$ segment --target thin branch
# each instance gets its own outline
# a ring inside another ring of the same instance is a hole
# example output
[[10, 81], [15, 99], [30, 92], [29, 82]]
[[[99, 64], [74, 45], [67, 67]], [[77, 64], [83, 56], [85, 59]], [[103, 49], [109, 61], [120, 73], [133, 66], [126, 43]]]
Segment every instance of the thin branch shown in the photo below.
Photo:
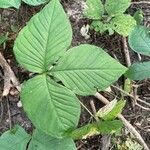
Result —
[[130, 3], [134, 5], [135, 4], [149, 4], [150, 6], [150, 2], [146, 1], [141, 1], [137, 2], [134, 2]]
[[136, 102], [135, 105], [147, 111], [150, 111], [150, 108], [145, 107]]
[[[134, 99], [135, 99], [135, 97], [127, 92], [123, 90], [116, 86], [112, 85], [111, 86], [124, 94]], [[136, 101], [138, 101], [150, 107], [150, 103], [146, 102], [143, 100], [137, 97], [136, 96]]]
[[95, 117], [90, 110], [80, 101], [79, 101], [82, 107], [94, 118], [95, 118], [96, 121], [96, 119]]
[[95, 116], [96, 114], [96, 108], [93, 100], [91, 98], [90, 103], [91, 107], [94, 114]]
[[124, 52], [126, 61], [127, 67], [131, 66], [131, 62], [130, 55], [127, 42], [126, 37], [122, 37], [123, 47]]
[[[123, 115], [119, 114], [118, 117], [123, 123], [126, 128], [133, 134], [142, 146], [143, 146], [144, 150], [149, 150], [148, 146], [147, 145], [141, 136], [131, 124], [125, 119]], [[97, 92], [94, 96], [98, 99], [105, 104], [109, 104], [109, 101], [103, 96], [99, 93]]]
[[97, 113], [95, 105], [93, 99], [91, 99], [90, 102], [91, 108], [94, 114], [96, 121], [99, 121], [99, 119], [100, 118], [96, 117], [96, 113]]
[[[0, 111], [1, 109], [0, 118], [0, 124], [2, 122], [4, 113], [4, 107], [2, 102], [0, 102], [0, 109], [1, 107]], [[1, 100], [0, 99], [0, 101], [1, 101]]]
[[3, 68], [4, 72], [4, 85], [3, 94], [1, 95], [6, 96], [8, 95], [11, 88], [12, 86], [16, 87], [20, 92], [20, 88], [19, 84], [20, 85], [14, 73], [5, 59], [1, 53], [0, 54], [0, 66]]

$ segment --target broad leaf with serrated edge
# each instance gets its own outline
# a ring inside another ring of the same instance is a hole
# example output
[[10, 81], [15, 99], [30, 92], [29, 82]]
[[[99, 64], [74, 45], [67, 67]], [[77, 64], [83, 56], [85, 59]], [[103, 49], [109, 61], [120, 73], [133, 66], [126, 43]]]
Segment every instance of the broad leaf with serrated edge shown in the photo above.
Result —
[[76, 150], [76, 147], [74, 141], [70, 138], [57, 139], [48, 135], [47, 135], [44, 133], [36, 129], [33, 134], [32, 137], [31, 141], [30, 142], [28, 150], [36, 150], [34, 149], [39, 150]]
[[27, 146], [27, 144], [30, 140], [31, 136], [30, 138], [30, 135], [27, 134], [22, 127], [18, 126], [15, 127], [15, 128], [9, 131], [6, 131], [5, 134], [4, 132], [0, 138], [0, 150], [25, 150]]
[[80, 95], [87, 95], [94, 94], [98, 90], [96, 89], [102, 90], [106, 89], [109, 85], [116, 81], [126, 70], [126, 68], [119, 63], [114, 59], [108, 55], [105, 51], [98, 47], [86, 44], [85, 45], [81, 45], [73, 48], [67, 51], [65, 55], [59, 60], [57, 65], [53, 67], [50, 71], [52, 75], [61, 80], [65, 86], [69, 88], [76, 93]]
[[21, 0], [0, 0], [0, 8], [3, 8], [14, 7], [18, 9], [19, 8], [21, 4]]
[[134, 64], [130, 66], [128, 71], [126, 72], [125, 76], [133, 80], [141, 80], [145, 79], [150, 78], [150, 60], [149, 62], [137, 63]]
[[21, 0], [24, 2], [30, 5], [36, 6], [47, 2], [50, 0]]
[[112, 28], [114, 30], [119, 34], [125, 36], [125, 37], [129, 35], [135, 27], [136, 26], [136, 22], [134, 18], [132, 16], [128, 15], [127, 15], [121, 14], [123, 15], [118, 15], [114, 17], [111, 21], [113, 25]]
[[129, 45], [135, 52], [146, 55], [150, 56], [150, 29], [146, 27], [142, 26], [137, 26], [131, 33], [129, 36], [128, 41], [129, 41]]
[[113, 16], [119, 14], [124, 13], [129, 6], [130, 6], [131, 2], [131, 0], [106, 0], [105, 7], [106, 10], [109, 15]]
[[102, 16], [104, 12], [104, 7], [101, 1], [102, 0], [88, 0], [86, 1], [86, 5], [85, 8], [86, 6], [84, 13], [84, 15], [90, 19], [101, 19]]
[[47, 5], [44, 8], [41, 12], [36, 15], [28, 22], [27, 26], [22, 29], [19, 34], [15, 42], [14, 48], [14, 52], [17, 60], [23, 67], [32, 72], [40, 73], [44, 72], [61, 56], [62, 56], [65, 51], [69, 46], [71, 44], [72, 36], [72, 31], [71, 26], [63, 9], [59, 1], [60, 0], [51, 0], [51, 2]]
[[62, 137], [64, 132], [71, 128], [75, 128], [78, 123], [79, 118], [80, 114], [80, 105], [79, 101], [73, 93], [68, 89], [56, 83], [48, 77], [47, 76], [43, 74], [44, 75], [39, 75], [27, 81], [24, 85], [21, 92], [21, 98], [23, 105], [24, 109], [28, 116], [36, 127], [42, 131], [54, 137]]

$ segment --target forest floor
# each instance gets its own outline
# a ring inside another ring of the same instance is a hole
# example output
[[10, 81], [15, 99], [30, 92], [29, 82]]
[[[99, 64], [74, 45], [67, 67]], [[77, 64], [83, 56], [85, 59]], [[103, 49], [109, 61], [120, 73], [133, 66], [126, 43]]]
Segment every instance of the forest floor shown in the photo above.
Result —
[[[102, 48], [113, 57], [124, 65], [128, 65], [126, 63], [122, 38], [121, 36], [115, 35], [109, 36], [107, 33], [103, 35], [97, 33], [93, 31], [89, 31], [89, 37], [87, 40], [81, 33], [81, 28], [89, 24], [91, 22], [82, 16], [82, 4], [83, 0], [63, 0], [62, 3], [70, 19], [72, 26], [74, 35], [73, 36], [72, 46], [73, 46], [85, 43], [93, 44]], [[13, 44], [16, 37], [20, 29], [26, 25], [26, 24], [32, 16], [41, 10], [43, 6], [37, 7], [33, 7], [23, 4], [19, 10], [13, 9], [0, 9], [0, 36], [3, 35], [8, 34], [9, 39], [7, 41], [4, 45], [0, 47], [0, 51], [3, 55], [11, 67], [18, 79], [20, 83], [30, 78], [30, 73], [22, 69], [15, 60], [13, 52]], [[4, 82], [3, 77], [3, 70], [4, 69], [0, 68], [0, 134], [17, 124], [21, 125], [23, 127], [29, 132], [33, 131], [33, 126], [27, 117], [23, 109], [19, 105], [19, 93], [13, 88], [10, 93], [7, 97], [2, 97], [3, 87]], [[126, 97], [127, 103], [124, 109], [123, 114], [127, 120], [131, 123], [140, 134], [150, 148], [150, 115], [149, 111], [145, 110], [140, 107], [135, 105], [133, 101], [128, 97]], [[81, 140], [76, 142], [78, 150], [99, 150], [104, 149], [106, 142], [114, 150], [117, 144], [122, 146], [127, 139], [132, 137], [127, 130], [124, 129], [121, 135], [111, 137], [107, 135], [102, 135], [91, 137], [85, 140]], [[140, 82], [134, 82], [135, 87], [137, 91], [137, 95], [144, 101], [150, 101], [150, 80], [144, 80]], [[144, 13], [144, 22], [148, 27], [150, 24], [150, 5], [136, 4], [138, 5], [132, 5], [128, 11], [131, 15], [140, 8]], [[93, 101], [97, 111], [104, 105], [102, 103], [92, 96], [87, 97], [80, 97], [80, 99], [85, 106], [92, 112], [91, 103]], [[102, 94], [111, 101], [116, 97], [120, 98], [120, 92], [112, 88], [110, 92], [103, 92]], [[136, 53], [129, 49], [130, 51], [130, 57], [132, 63], [141, 61], [150, 60], [150, 58], [142, 56], [139, 57]], [[82, 109], [82, 113], [79, 126], [86, 124], [87, 122], [91, 122], [91, 117], [85, 109]], [[115, 85], [122, 87], [124, 85], [121, 78]]]

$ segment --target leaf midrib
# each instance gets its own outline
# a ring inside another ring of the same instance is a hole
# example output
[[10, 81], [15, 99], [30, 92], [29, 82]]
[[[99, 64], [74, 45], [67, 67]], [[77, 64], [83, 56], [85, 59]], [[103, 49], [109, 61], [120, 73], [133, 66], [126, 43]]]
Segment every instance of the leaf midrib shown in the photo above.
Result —
[[49, 40], [50, 34], [49, 34], [51, 30], [51, 26], [53, 18], [54, 12], [56, 6], [56, 2], [55, 0], [54, 6], [52, 10], [52, 13], [50, 18], [51, 18], [48, 31], [48, 36], [47, 37], [45, 49], [44, 62], [44, 71], [42, 72], [46, 72], [47, 71], [47, 67], [48, 67], [46, 63], [46, 58], [48, 46], [48, 42]]
[[47, 90], [47, 92], [49, 96], [53, 106], [55, 109], [54, 110], [57, 116], [57, 118], [59, 121], [62, 127], [65, 129], [65, 128], [62, 123], [61, 118], [59, 116], [58, 112], [56, 111], [56, 107], [53, 101], [52, 102], [52, 98], [51, 95], [49, 91], [51, 91], [49, 88], [48, 84], [49, 80], [48, 82], [46, 75], [44, 78], [45, 78], [45, 83]]
[[[57, 70], [51, 70], [48, 72], [54, 72], [52, 73], [61, 72], [66, 72], [79, 71], [102, 71], [103, 70], [108, 71], [106, 70], [110, 71], [111, 68], [107, 69], [109, 68], [78, 68], [74, 69], [69, 69], [59, 70], [55, 69]], [[113, 72], [115, 70], [122, 70], [122, 68], [113, 68]]]

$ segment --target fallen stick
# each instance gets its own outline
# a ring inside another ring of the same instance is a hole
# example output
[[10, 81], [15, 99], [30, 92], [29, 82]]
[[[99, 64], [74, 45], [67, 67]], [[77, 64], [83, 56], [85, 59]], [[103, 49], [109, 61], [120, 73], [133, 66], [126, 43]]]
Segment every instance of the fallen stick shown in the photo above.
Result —
[[126, 61], [127, 67], [130, 67], [131, 66], [131, 62], [130, 55], [127, 42], [126, 37], [122, 37], [123, 47], [124, 52]]
[[130, 4], [150, 4], [150, 2], [146, 1], [141, 1], [137, 2], [133, 2]]
[[[125, 119], [123, 115], [119, 114], [118, 117], [123, 123], [126, 128], [135, 136], [139, 143], [143, 146], [144, 150], [149, 150], [148, 146], [147, 145], [141, 136], [131, 124]], [[105, 104], [109, 104], [109, 102], [104, 96], [97, 92], [94, 96], [98, 99]]]
[[0, 65], [2, 68], [4, 72], [4, 87], [3, 91], [2, 96], [6, 96], [8, 95], [10, 90], [12, 87], [16, 87], [19, 92], [20, 90], [20, 86], [18, 85], [20, 85], [14, 73], [9, 65], [1, 53], [0, 54]]

